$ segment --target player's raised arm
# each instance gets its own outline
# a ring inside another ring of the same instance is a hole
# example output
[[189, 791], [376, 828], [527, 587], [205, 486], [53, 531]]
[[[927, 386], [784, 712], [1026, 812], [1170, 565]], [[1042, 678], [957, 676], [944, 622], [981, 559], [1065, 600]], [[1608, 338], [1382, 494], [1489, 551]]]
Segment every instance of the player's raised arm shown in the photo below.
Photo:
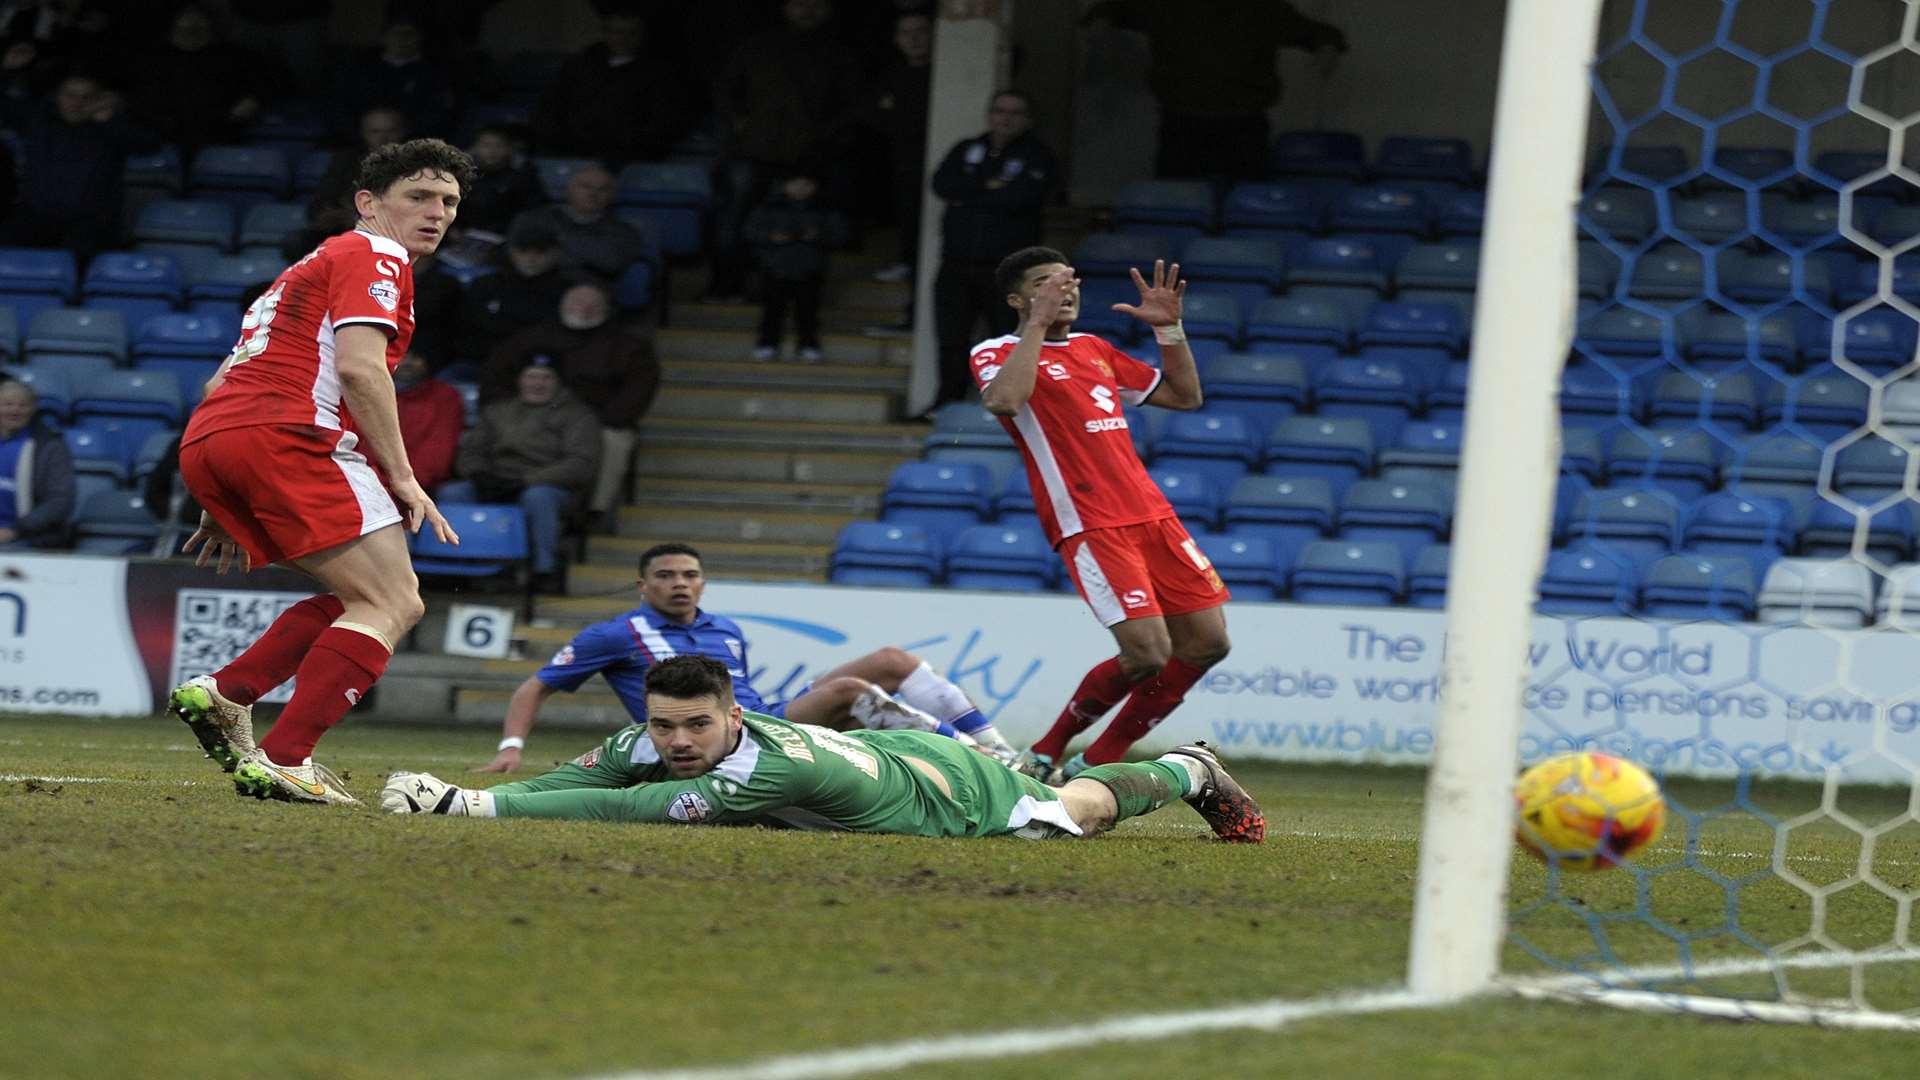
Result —
[[405, 517], [408, 530], [415, 532], [428, 523], [442, 542], [458, 543], [458, 537], [415, 478], [400, 434], [395, 387], [386, 364], [387, 334], [373, 325], [353, 324], [337, 329], [335, 363], [341, 385], [341, 394], [371, 452], [387, 476], [389, 486]]
[[1194, 359], [1189, 347], [1181, 320], [1186, 282], [1180, 279], [1178, 263], [1169, 267], [1164, 260], [1155, 260], [1153, 280], [1150, 285], [1137, 268], [1129, 269], [1132, 279], [1140, 291], [1140, 301], [1136, 304], [1115, 303], [1111, 310], [1128, 314], [1152, 327], [1161, 352], [1162, 383], [1144, 403], [1179, 410], [1199, 409], [1204, 399]]
[[1020, 412], [1032, 395], [1042, 346], [1050, 331], [1061, 319], [1062, 310], [1077, 292], [1079, 282], [1071, 268], [1064, 267], [1047, 275], [1037, 286], [1024, 306], [1019, 341], [990, 380], [985, 380], [982, 392], [982, 405], [996, 415], [1010, 416]]
[[522, 763], [522, 752], [529, 734], [537, 719], [541, 705], [557, 691], [535, 675], [527, 678], [514, 692], [509, 703], [503, 725], [503, 734], [494, 759], [475, 772], [508, 773], [516, 771]]

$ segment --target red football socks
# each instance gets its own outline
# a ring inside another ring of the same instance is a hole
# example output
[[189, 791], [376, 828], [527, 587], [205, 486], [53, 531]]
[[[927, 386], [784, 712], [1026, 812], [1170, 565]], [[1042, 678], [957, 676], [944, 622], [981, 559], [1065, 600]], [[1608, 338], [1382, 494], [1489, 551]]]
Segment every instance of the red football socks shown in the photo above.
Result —
[[1058, 762], [1072, 739], [1094, 724], [1128, 693], [1132, 686], [1124, 674], [1117, 656], [1105, 660], [1090, 670], [1046, 735], [1033, 744], [1032, 752]]
[[342, 602], [329, 593], [310, 597], [285, 609], [253, 646], [213, 675], [220, 694], [236, 705], [249, 706], [294, 675], [316, 640], [345, 611]]
[[1206, 669], [1194, 667], [1177, 657], [1171, 657], [1159, 674], [1134, 689], [1125, 706], [1085, 753], [1085, 759], [1090, 766], [1120, 761], [1128, 749], [1175, 709], [1182, 701], [1186, 692], [1204, 675]]
[[343, 717], [383, 673], [390, 656], [385, 644], [366, 633], [333, 625], [321, 632], [297, 670], [297, 680], [293, 698], [259, 746], [278, 765], [299, 765], [310, 756], [320, 737]]

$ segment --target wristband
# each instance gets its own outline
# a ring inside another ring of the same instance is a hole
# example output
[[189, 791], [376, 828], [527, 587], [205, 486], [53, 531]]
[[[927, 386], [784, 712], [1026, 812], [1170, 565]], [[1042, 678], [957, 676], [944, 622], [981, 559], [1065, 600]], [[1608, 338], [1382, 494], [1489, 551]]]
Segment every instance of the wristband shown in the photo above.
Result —
[[522, 737], [516, 736], [509, 736], [501, 740], [497, 748], [498, 751], [503, 751], [511, 749], [515, 750], [519, 750], [524, 748], [526, 740]]
[[1182, 344], [1186, 343], [1187, 339], [1182, 322], [1178, 321], [1168, 326], [1154, 326], [1154, 335], [1157, 343], [1164, 346]]

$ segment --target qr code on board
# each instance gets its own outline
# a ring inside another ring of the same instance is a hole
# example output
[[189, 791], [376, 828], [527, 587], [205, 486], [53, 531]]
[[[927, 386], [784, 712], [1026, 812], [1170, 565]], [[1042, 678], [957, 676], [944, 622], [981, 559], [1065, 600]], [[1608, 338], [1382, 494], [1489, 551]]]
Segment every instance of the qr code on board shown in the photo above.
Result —
[[[211, 673], [226, 665], [253, 644], [285, 609], [311, 594], [217, 589], [181, 589], [177, 598], [171, 685], [176, 685], [195, 676]], [[291, 698], [295, 682], [291, 679], [258, 700], [282, 704]]]

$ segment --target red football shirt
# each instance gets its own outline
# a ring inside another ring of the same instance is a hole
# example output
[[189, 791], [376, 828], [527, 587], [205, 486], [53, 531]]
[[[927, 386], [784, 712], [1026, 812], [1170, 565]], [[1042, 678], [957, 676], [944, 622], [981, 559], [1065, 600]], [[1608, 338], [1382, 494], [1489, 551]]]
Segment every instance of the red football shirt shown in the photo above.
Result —
[[414, 328], [412, 271], [405, 247], [389, 239], [357, 230], [332, 237], [283, 272], [247, 311], [239, 339], [229, 357], [222, 382], [192, 414], [182, 440], [186, 444], [227, 428], [298, 423], [332, 430], [350, 430], [335, 364], [335, 332], [342, 326], [366, 323], [389, 333], [386, 361], [390, 372], [405, 354]]
[[[1174, 517], [1175, 513], [1135, 452], [1121, 404], [1139, 406], [1159, 385], [1162, 372], [1123, 353], [1095, 335], [1073, 333], [1065, 341], [1043, 343], [1032, 396], [1014, 416], [998, 418], [1022, 450], [1038, 515], [1052, 545], [1088, 529], [1115, 527]], [[970, 370], [983, 389], [997, 374], [1020, 338], [1009, 336], [986, 340], [972, 349]]]

